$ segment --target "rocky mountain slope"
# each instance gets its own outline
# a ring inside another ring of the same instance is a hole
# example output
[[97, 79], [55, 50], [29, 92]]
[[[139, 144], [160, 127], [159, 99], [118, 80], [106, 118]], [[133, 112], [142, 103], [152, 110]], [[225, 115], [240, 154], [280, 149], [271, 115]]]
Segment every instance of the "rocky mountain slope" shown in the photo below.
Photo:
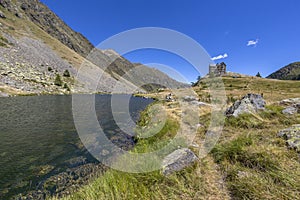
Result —
[[168, 87], [184, 87], [186, 84], [179, 83], [158, 70], [152, 69], [144, 66], [145, 70], [138, 70], [135, 72], [124, 75], [130, 71], [135, 71], [135, 65], [112, 50], [105, 50], [95, 49], [93, 45], [82, 35], [74, 31], [69, 27], [54, 13], [38, 0], [0, 0], [0, 94], [4, 95], [11, 94], [28, 94], [82, 92], [89, 92], [93, 91], [85, 81], [76, 79], [76, 75], [83, 62], [99, 70], [105, 71], [101, 78], [101, 82], [97, 87], [96, 92], [111, 92], [114, 85], [122, 80], [123, 87], [122, 92], [127, 92], [131, 88], [133, 84], [151, 83], [142, 87], [145, 89], [152, 89], [156, 86], [150, 82], [168, 83], [167, 85], [159, 84]]
[[266, 77], [269, 78], [273, 79], [288, 80], [300, 80], [300, 62], [294, 62], [284, 67], [273, 73]]
[[1, 6], [5, 8], [16, 16], [20, 18], [24, 18], [28, 19], [33, 22], [43, 30], [76, 52], [83, 56], [85, 56], [93, 49], [93, 45], [83, 36], [81, 34], [74, 31], [69, 27], [56, 15], [43, 4], [38, 0], [19, 0], [15, 1], [9, 0], [1, 0]]

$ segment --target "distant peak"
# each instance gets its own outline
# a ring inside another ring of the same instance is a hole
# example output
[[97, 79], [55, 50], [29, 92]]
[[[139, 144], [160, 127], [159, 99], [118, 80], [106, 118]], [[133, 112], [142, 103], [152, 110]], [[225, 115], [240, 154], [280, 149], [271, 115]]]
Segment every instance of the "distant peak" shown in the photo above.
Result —
[[300, 80], [300, 62], [293, 62], [295, 63], [290, 63], [290, 64], [286, 66], [281, 68], [275, 72], [266, 77], [269, 78], [273, 79], [288, 80]]

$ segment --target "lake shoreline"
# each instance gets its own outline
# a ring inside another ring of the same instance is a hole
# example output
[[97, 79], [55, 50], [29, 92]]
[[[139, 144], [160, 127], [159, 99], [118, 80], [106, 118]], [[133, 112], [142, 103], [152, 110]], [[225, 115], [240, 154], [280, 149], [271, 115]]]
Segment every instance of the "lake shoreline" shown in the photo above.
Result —
[[0, 98], [10, 98], [14, 97], [31, 96], [53, 96], [55, 95], [60, 96], [64, 96], [81, 95], [132, 95], [136, 97], [149, 98], [154, 98], [150, 96], [151, 97], [147, 96], [152, 93], [143, 93], [145, 94], [139, 93], [132, 93], [134, 94], [128, 93], [107, 93], [103, 92], [95, 93], [38, 93], [20, 94], [11, 94], [5, 93], [0, 91]]

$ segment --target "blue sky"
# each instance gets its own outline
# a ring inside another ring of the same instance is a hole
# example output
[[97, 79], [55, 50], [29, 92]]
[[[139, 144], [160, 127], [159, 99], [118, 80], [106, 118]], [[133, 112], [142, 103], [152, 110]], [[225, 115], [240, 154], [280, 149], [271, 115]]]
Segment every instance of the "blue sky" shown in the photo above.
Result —
[[[41, 0], [44, 3], [76, 31], [81, 33], [85, 36], [95, 45], [116, 34], [129, 29], [144, 27], [160, 27], [172, 29], [183, 33], [200, 43], [212, 57], [225, 57], [214, 62], [226, 62], [228, 70], [246, 74], [254, 75], [258, 72], [265, 76], [292, 62], [300, 61], [300, 0], [294, 0], [217, 0], [188, 0], [184, 1], [168, 0], [87, 0], [83, 1], [73, 0], [63, 0], [59, 1], [49, 0]], [[184, 60], [172, 54], [156, 50], [135, 51], [124, 56], [133, 62], [150, 63], [159, 63], [170, 66], [177, 70], [189, 81], [194, 81], [199, 74], [195, 69]]]

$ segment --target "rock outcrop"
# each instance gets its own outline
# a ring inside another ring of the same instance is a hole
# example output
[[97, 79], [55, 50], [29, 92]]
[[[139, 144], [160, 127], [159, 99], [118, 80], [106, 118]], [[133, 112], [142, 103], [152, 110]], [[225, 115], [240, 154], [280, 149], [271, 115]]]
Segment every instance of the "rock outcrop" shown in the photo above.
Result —
[[186, 148], [184, 148], [176, 150], [164, 158], [162, 165], [162, 173], [166, 176], [173, 173], [181, 170], [189, 166], [195, 162], [198, 158], [197, 157], [190, 149]]
[[255, 113], [261, 110], [265, 110], [265, 107], [266, 103], [262, 96], [258, 94], [248, 94], [241, 99], [242, 100], [237, 100], [231, 107], [226, 110], [225, 115], [229, 117], [230, 116], [238, 117], [240, 114], [247, 113]]
[[300, 124], [295, 124], [297, 125], [293, 125], [293, 126], [283, 130], [279, 131], [278, 136], [283, 137], [286, 141], [288, 147], [292, 149], [294, 149], [299, 152], [300, 152]]

